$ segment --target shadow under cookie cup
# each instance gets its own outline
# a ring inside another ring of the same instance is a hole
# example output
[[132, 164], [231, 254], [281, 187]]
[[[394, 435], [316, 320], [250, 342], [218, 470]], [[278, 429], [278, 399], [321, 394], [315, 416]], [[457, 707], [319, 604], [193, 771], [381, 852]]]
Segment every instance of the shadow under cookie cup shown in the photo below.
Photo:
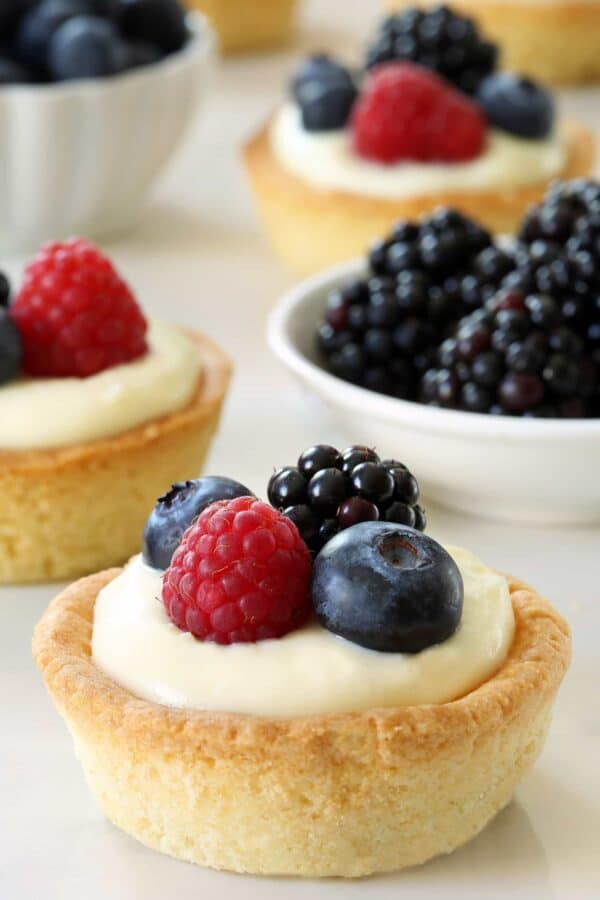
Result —
[[58, 449], [27, 451], [0, 451], [0, 489], [4, 498], [0, 515], [0, 583], [27, 583], [71, 578], [124, 562], [138, 549], [143, 526], [156, 498], [170, 482], [195, 477], [199, 474], [218, 424], [231, 373], [231, 363], [222, 350], [204, 335], [188, 332], [202, 358], [203, 368], [194, 396], [185, 407], [110, 438]]
[[476, 689], [452, 703], [284, 719], [168, 708], [136, 697], [105, 674], [91, 659], [94, 606], [99, 590], [120, 572], [113, 569], [78, 581], [55, 598], [35, 630], [33, 652], [53, 700], [70, 729], [89, 784], [104, 813], [116, 825], [150, 847], [205, 866], [261, 874], [357, 877], [416, 865], [466, 843], [509, 801], [517, 784], [540, 753], [550, 720], [553, 702], [570, 659], [569, 627], [551, 605], [521, 581], [508, 579], [517, 629], [509, 654], [498, 672]]
[[[363, 254], [372, 242], [387, 233], [399, 219], [416, 220], [440, 206], [456, 208], [497, 234], [509, 234], [514, 232], [528, 207], [542, 199], [552, 179], [543, 179], [532, 184], [511, 189], [466, 190], [388, 199], [337, 190], [328, 191], [316, 188], [286, 170], [275, 156], [270, 142], [269, 121], [244, 145], [243, 156], [249, 180], [268, 239], [277, 255], [293, 270], [301, 274], [312, 274], [320, 269]], [[563, 170], [555, 176], [563, 180], [591, 174], [595, 153], [595, 139], [592, 130], [577, 122], [569, 121], [565, 126], [567, 157]]]

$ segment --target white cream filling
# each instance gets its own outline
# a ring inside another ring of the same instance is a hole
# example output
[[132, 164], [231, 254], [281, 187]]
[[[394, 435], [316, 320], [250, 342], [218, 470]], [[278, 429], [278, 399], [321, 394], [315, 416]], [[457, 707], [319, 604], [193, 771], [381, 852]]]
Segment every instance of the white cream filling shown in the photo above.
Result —
[[353, 152], [349, 128], [326, 132], [309, 132], [302, 127], [300, 111], [294, 103], [288, 102], [277, 112], [270, 126], [270, 137], [272, 149], [280, 165], [292, 174], [319, 190], [334, 190], [391, 199], [453, 191], [473, 191], [517, 187], [553, 178], [563, 170], [566, 159], [566, 142], [558, 129], [544, 140], [526, 140], [495, 130], [489, 132], [486, 150], [478, 157], [468, 162], [451, 164], [407, 162], [385, 165], [363, 159]]
[[94, 662], [116, 681], [144, 699], [172, 707], [284, 717], [347, 712], [376, 708], [447, 702], [469, 692], [491, 676], [504, 661], [514, 635], [514, 618], [507, 582], [464, 549], [448, 548], [461, 570], [465, 590], [462, 620], [454, 636], [417, 654], [383, 653], [365, 649], [330, 633], [317, 624], [311, 624], [280, 639], [226, 646], [196, 640], [191, 634], [180, 631], [167, 616], [161, 599], [162, 573], [145, 566], [140, 556], [134, 558], [120, 575], [99, 593], [95, 606], [92, 648]]
[[128, 364], [120, 365], [86, 378], [21, 378], [0, 387], [0, 450], [25, 450], [58, 448], [108, 438], [183, 407], [190, 401], [197, 386], [202, 367], [199, 351], [192, 340], [179, 329], [163, 322], [150, 321], [147, 339], [149, 350], [145, 356]]

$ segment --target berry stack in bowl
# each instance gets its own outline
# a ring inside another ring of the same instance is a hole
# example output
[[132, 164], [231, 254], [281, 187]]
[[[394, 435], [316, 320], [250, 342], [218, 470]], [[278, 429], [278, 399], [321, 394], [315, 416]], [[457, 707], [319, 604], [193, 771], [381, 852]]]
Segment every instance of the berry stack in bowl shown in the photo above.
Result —
[[0, 515], [0, 583], [59, 580], [123, 562], [135, 549], [148, 511], [169, 470], [172, 479], [193, 477], [200, 470], [218, 422], [231, 371], [227, 356], [205, 336], [156, 320], [147, 320], [134, 295], [108, 258], [85, 239], [45, 245], [25, 269], [22, 282], [12, 298], [7, 278], [0, 276], [0, 488], [3, 499]]
[[[176, 484], [158, 500], [145, 528], [143, 551], [122, 569], [96, 573], [72, 585], [53, 601], [34, 632], [34, 655], [51, 695], [68, 724], [90, 787], [110, 821], [152, 848], [200, 865], [259, 874], [354, 877], [401, 869], [454, 849], [474, 836], [510, 799], [517, 783], [542, 749], [555, 696], [570, 658], [569, 627], [552, 607], [527, 585], [494, 572], [463, 548], [449, 547], [388, 515], [395, 491], [417, 499], [419, 485], [401, 462], [379, 463], [372, 448], [354, 445], [341, 453], [326, 444], [301, 452], [297, 466], [277, 472], [267, 485], [274, 507], [231, 478], [212, 477]], [[328, 514], [340, 529], [316, 546], [297, 529], [292, 511], [280, 507], [298, 487], [291, 474], [305, 478], [310, 497], [326, 473], [337, 472], [346, 490], [328, 498]], [[353, 525], [342, 521], [345, 500], [360, 498], [380, 505]]]
[[184, 10], [177, 0], [33, 0], [16, 0], [0, 19], [0, 85], [54, 82], [76, 79], [109, 77], [138, 67], [155, 63], [170, 54], [181, 50], [189, 39]]
[[246, 167], [274, 250], [297, 271], [309, 273], [362, 252], [371, 240], [391, 227], [398, 218], [415, 219], [442, 205], [456, 208], [498, 233], [512, 231], [529, 204], [539, 200], [553, 179], [588, 175], [593, 169], [594, 138], [586, 126], [556, 118], [553, 96], [541, 85], [517, 74], [497, 71], [499, 49], [477, 30], [472, 21], [443, 6], [425, 13], [413, 8], [385, 21], [367, 47], [359, 68], [352, 68], [326, 54], [313, 55], [300, 66], [290, 83], [289, 97], [245, 147]]
[[[0, 147], [0, 169], [5, 175], [0, 216], [0, 249], [28, 250], [44, 241], [81, 232], [93, 236], [126, 229], [136, 222], [146, 192], [179, 143], [204, 90], [214, 60], [215, 44], [213, 31], [200, 14], [187, 14], [177, 0], [20, 0], [0, 8], [0, 112], [4, 131]], [[85, 187], [74, 191], [73, 183]], [[89, 122], [102, 124], [90, 129]]]
[[[577, 180], [553, 185], [542, 202], [530, 208], [513, 239], [496, 239], [475, 221], [454, 210], [442, 209], [418, 221], [399, 222], [388, 236], [374, 243], [365, 263], [350, 263], [296, 288], [273, 314], [269, 331], [272, 348], [293, 371], [325, 397], [339, 417], [349, 422], [361, 407], [365, 438], [379, 445], [401, 431], [404, 443], [422, 459], [423, 480], [431, 495], [451, 505], [492, 517], [563, 521], [596, 521], [599, 513], [597, 452], [600, 438], [600, 268], [597, 264], [600, 187], [595, 181]], [[577, 459], [577, 470], [568, 485], [556, 483], [555, 471]], [[501, 472], [512, 472], [507, 483]]]

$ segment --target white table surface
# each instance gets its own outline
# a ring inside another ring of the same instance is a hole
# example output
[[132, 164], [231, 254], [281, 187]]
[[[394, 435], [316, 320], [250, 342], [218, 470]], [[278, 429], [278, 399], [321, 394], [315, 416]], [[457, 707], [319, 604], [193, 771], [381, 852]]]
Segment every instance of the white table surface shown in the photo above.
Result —
[[[551, 598], [573, 624], [574, 660], [559, 699], [552, 729], [544, 755], [517, 791], [514, 802], [471, 844], [451, 856], [406, 873], [354, 883], [259, 879], [205, 871], [151, 852], [110, 826], [100, 815], [88, 791], [65, 728], [52, 706], [30, 656], [30, 633], [57, 587], [0, 589], [0, 897], [4, 900], [111, 900], [226, 897], [235, 900], [370, 898], [381, 900], [408, 898], [528, 898], [532, 900], [580, 900], [600, 897], [600, 529], [512, 527], [449, 513], [429, 506], [431, 534], [467, 546], [493, 564], [531, 581]], [[305, 446], [318, 441], [341, 444], [361, 440], [360, 425], [354, 435], [340, 435], [314, 400], [304, 395], [270, 356], [263, 338], [265, 316], [290, 279], [262, 242], [235, 149], [277, 99], [298, 47], [286, 52], [227, 63], [217, 76], [213, 93], [186, 142], [150, 200], [142, 227], [125, 239], [105, 245], [152, 314], [202, 328], [228, 348], [236, 363], [236, 376], [207, 471], [234, 476], [261, 493], [273, 465], [290, 463]], [[308, 1], [300, 45], [339, 48], [364, 44], [366, 22], [373, 22], [375, 4]], [[561, 103], [600, 128], [600, 93], [588, 90], [561, 96]], [[402, 446], [380, 449], [402, 459]], [[22, 260], [3, 260], [16, 275]], [[407, 461], [418, 475], [418, 458]], [[569, 478], [568, 467], [556, 477]]]

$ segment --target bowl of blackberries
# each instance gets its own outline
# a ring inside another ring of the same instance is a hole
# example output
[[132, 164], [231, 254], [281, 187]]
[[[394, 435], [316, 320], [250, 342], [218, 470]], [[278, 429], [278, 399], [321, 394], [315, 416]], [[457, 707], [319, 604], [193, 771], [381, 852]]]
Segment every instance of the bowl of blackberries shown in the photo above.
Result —
[[419, 458], [425, 494], [444, 505], [490, 518], [547, 523], [600, 522], [600, 183], [588, 180], [554, 183], [541, 203], [527, 212], [516, 235], [496, 239], [477, 223], [453, 209], [440, 209], [418, 222], [399, 222], [390, 235], [372, 245], [365, 259], [354, 260], [313, 277], [292, 289], [273, 310], [268, 327], [269, 344], [277, 356], [310, 391], [320, 396], [340, 424], [371, 446], [398, 445], [409, 458]]
[[0, 0], [0, 223], [0, 248], [22, 250], [46, 240], [78, 233], [102, 235], [122, 230], [137, 221], [144, 195], [178, 145], [205, 88], [213, 62], [215, 42], [212, 30], [202, 15], [186, 13], [178, 0]]

